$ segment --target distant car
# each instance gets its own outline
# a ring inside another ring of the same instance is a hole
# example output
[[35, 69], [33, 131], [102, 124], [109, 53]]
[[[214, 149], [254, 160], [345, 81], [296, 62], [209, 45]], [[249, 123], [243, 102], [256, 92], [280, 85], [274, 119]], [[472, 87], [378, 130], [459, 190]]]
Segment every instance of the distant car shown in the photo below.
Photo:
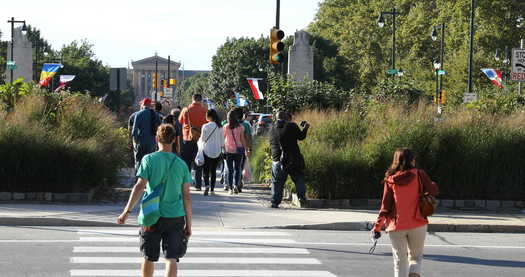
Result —
[[267, 133], [271, 128], [273, 124], [273, 115], [271, 114], [259, 114], [259, 115], [255, 124], [255, 135], [263, 135]]

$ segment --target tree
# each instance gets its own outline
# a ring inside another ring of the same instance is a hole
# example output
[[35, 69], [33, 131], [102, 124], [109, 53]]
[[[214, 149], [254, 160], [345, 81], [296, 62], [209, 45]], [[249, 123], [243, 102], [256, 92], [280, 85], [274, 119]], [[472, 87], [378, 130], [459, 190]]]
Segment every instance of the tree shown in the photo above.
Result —
[[[396, 45], [397, 69], [402, 68], [406, 73], [404, 77], [412, 80], [416, 88], [432, 95], [435, 88], [435, 79], [433, 62], [439, 55], [439, 42], [432, 41], [430, 36], [433, 26], [443, 23], [447, 25], [445, 33], [445, 69], [447, 73], [444, 79], [444, 87], [452, 101], [459, 103], [463, 94], [466, 90], [468, 57], [470, 0], [397, 0], [393, 1], [379, 0], [326, 0], [321, 3], [315, 19], [309, 26], [309, 32], [336, 46], [337, 52], [338, 66], [343, 72], [338, 76], [355, 77], [357, 87], [364, 91], [372, 92], [375, 85], [388, 77], [385, 73], [390, 66], [391, 44], [391, 16], [385, 15], [386, 24], [383, 29], [377, 27], [377, 17], [381, 11], [387, 11], [395, 6], [401, 14], [397, 16]], [[476, 20], [474, 79], [476, 89], [481, 90], [491, 85], [479, 70], [484, 67], [497, 67], [493, 58], [496, 47], [501, 49], [517, 46], [521, 32], [516, 26], [516, 17], [525, 11], [525, 1], [496, 0], [494, 1], [478, 1]], [[336, 77], [333, 83], [340, 84], [342, 77]]]
[[103, 65], [101, 61], [97, 59], [93, 50], [93, 45], [86, 40], [72, 42], [68, 45], [64, 45], [61, 50], [57, 53], [58, 58], [63, 60], [64, 68], [60, 70], [63, 74], [74, 75], [77, 77], [70, 84], [71, 90], [76, 91], [87, 92], [92, 96], [104, 96], [109, 90], [109, 68]]
[[177, 94], [178, 100], [177, 98], [177, 103], [184, 106], [190, 104], [192, 101], [192, 96], [195, 94], [200, 94], [204, 96], [202, 97], [207, 97], [211, 98], [212, 94], [210, 92], [210, 86], [209, 79], [210, 73], [206, 72], [204, 73], [199, 73], [192, 76], [182, 81], [182, 83], [179, 91]]

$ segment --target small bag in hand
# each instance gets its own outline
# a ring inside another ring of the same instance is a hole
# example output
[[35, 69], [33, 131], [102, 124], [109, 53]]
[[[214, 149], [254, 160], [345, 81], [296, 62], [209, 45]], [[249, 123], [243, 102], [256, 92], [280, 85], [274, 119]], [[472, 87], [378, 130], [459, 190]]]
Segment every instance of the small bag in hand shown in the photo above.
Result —
[[419, 192], [420, 195], [419, 200], [419, 206], [420, 212], [423, 217], [427, 217], [432, 215], [435, 211], [437, 208], [438, 202], [436, 198], [432, 195], [429, 193], [424, 191], [424, 187], [423, 184], [419, 170], [418, 170]]

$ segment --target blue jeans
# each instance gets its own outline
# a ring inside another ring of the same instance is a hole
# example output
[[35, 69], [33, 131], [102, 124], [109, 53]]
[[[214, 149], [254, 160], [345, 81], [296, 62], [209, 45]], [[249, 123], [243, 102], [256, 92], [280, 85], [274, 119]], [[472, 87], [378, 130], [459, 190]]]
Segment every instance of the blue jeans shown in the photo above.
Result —
[[228, 153], [226, 154], [226, 158], [228, 169], [228, 180], [227, 178], [228, 183], [227, 183], [229, 188], [233, 190], [233, 187], [239, 187], [241, 175], [241, 164], [243, 155], [241, 154], [232, 153]]
[[305, 188], [305, 181], [304, 174], [302, 173], [291, 174], [285, 171], [282, 167], [280, 162], [272, 161], [272, 199], [271, 201], [273, 205], [279, 205], [282, 201], [284, 185], [289, 174], [291, 178], [295, 185], [297, 194], [299, 199], [306, 199], [305, 194], [306, 189]]

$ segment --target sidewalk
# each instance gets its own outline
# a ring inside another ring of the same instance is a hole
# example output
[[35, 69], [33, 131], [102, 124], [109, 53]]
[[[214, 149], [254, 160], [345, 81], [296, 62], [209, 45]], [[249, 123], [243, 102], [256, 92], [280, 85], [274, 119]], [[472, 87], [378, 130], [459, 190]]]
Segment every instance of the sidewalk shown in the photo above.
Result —
[[[377, 214], [377, 210], [299, 209], [285, 203], [278, 209], [271, 209], [268, 204], [269, 194], [265, 191], [248, 188], [238, 196], [230, 196], [219, 187], [216, 195], [204, 197], [201, 192], [192, 191], [194, 227], [203, 228], [233, 228], [237, 229], [262, 228], [363, 231], [369, 229]], [[121, 226], [114, 223], [125, 203], [86, 204], [82, 205], [66, 204], [51, 204], [5, 203], [0, 202], [0, 225], [49, 226]], [[429, 232], [490, 232], [525, 233], [525, 212], [518, 210], [511, 210], [504, 212], [443, 210], [430, 217]], [[136, 208], [134, 212], [129, 218], [128, 224], [136, 225]]]

